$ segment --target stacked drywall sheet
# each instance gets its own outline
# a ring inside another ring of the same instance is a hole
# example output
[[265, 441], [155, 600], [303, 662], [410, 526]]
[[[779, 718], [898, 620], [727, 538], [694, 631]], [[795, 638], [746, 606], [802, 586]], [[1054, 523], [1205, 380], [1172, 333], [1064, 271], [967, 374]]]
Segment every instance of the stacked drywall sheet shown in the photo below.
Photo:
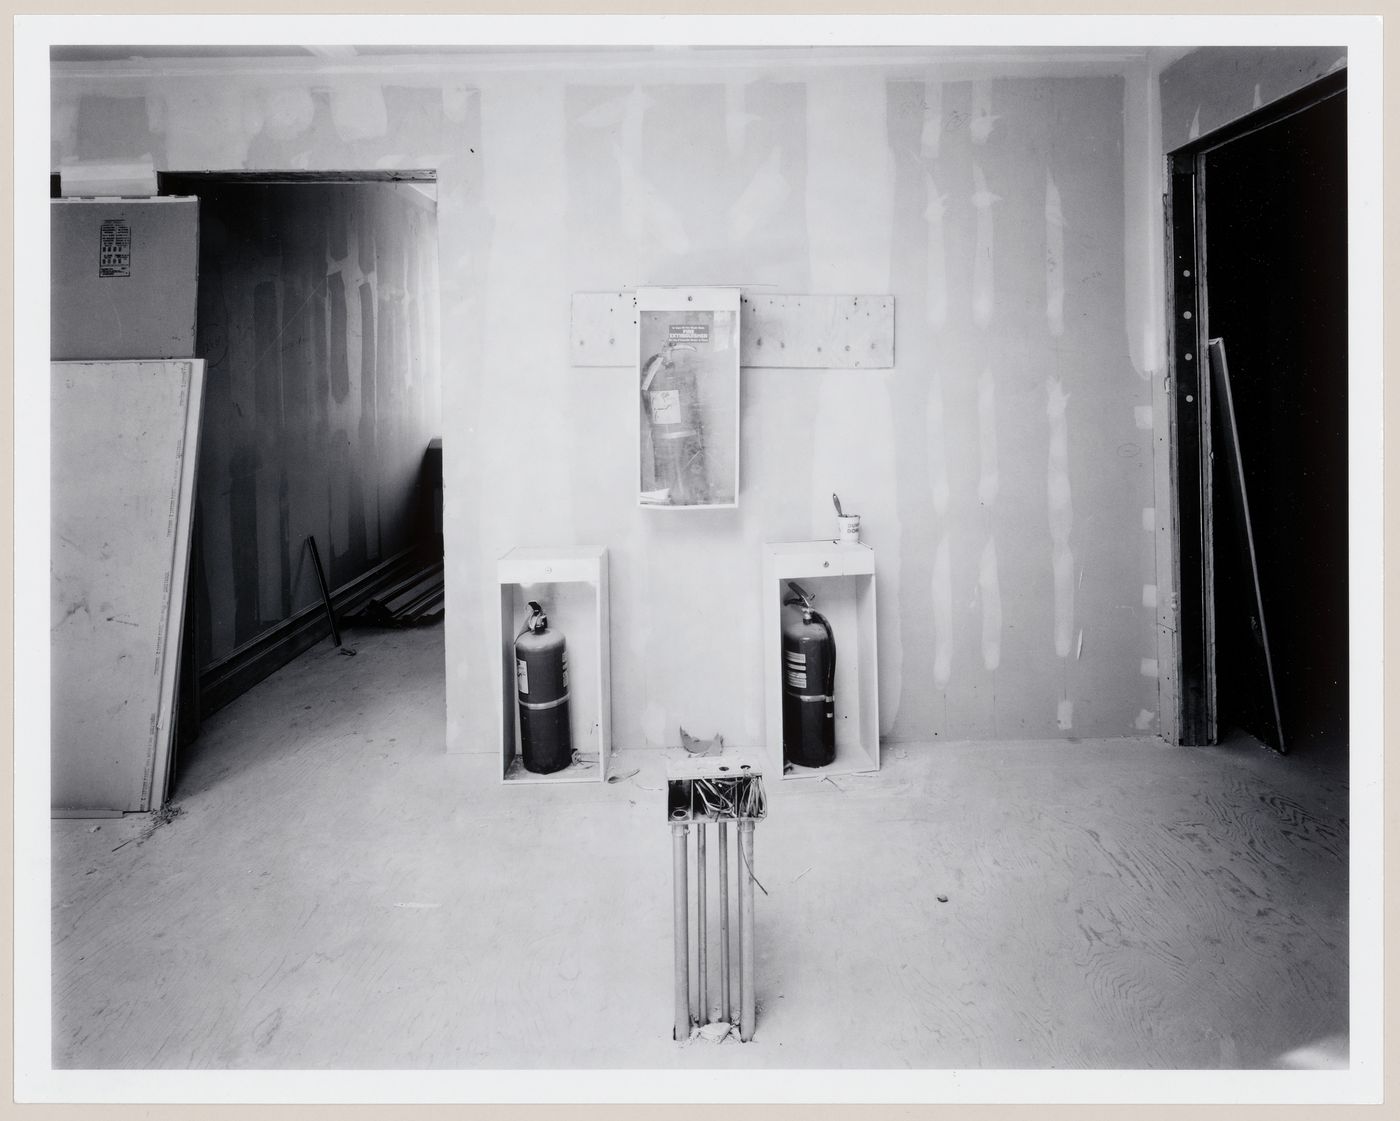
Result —
[[204, 370], [202, 359], [53, 363], [51, 381], [51, 723], [52, 807], [56, 814], [105, 813], [157, 809], [164, 801], [168, 777], [185, 599]]

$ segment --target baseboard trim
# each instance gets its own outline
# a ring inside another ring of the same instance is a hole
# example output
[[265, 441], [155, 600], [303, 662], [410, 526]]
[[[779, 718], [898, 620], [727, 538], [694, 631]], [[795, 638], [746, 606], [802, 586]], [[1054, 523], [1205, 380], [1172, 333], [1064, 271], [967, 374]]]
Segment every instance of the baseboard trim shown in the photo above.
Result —
[[[323, 605], [318, 602], [304, 608], [199, 672], [199, 702], [201, 719], [216, 711], [317, 643], [329, 638], [329, 628]], [[331, 597], [337, 619], [355, 610], [405, 575], [422, 559], [421, 550], [411, 546], [333, 591]]]

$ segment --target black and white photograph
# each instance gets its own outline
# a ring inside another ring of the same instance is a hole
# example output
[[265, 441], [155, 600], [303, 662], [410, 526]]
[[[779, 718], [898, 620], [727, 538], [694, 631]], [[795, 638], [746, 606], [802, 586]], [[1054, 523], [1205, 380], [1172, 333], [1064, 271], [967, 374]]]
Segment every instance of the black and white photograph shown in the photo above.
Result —
[[17, 1102], [757, 1101], [1365, 1102], [1380, 1101], [1381, 546], [1380, 17], [599, 17], [20, 17], [16, 20], [16, 464], [15, 562]]

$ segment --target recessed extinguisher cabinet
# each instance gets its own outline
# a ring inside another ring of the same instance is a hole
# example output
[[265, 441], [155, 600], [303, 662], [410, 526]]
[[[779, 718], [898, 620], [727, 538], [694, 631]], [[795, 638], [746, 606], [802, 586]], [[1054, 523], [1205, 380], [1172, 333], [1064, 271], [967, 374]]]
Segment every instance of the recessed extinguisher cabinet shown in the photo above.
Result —
[[516, 548], [499, 559], [497, 577], [500, 627], [493, 658], [496, 668], [502, 780], [508, 783], [606, 781], [611, 755], [608, 589], [608, 558], [605, 546]]
[[638, 353], [638, 505], [651, 508], [687, 509], [737, 506], [739, 490], [740, 292], [738, 288], [640, 288], [636, 295]]
[[[766, 544], [763, 565], [765, 743], [772, 774], [785, 779], [878, 771], [880, 759], [876, 631], [876, 586], [874, 551], [867, 545], [819, 541]], [[811, 648], [795, 640], [815, 619], [829, 627], [829, 641]], [[821, 744], [820, 722], [828, 720], [833, 724], [834, 756]], [[834, 650], [834, 680], [825, 677]], [[815, 766], [803, 764], [829, 757], [831, 761]]]

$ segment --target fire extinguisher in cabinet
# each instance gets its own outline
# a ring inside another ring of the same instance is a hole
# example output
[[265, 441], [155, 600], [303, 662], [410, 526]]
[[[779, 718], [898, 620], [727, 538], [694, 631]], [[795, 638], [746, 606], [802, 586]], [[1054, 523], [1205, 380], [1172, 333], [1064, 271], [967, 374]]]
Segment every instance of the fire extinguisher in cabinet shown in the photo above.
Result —
[[641, 390], [650, 433], [656, 490], [668, 493], [662, 502], [678, 506], [704, 503], [706, 499], [703, 457], [703, 446], [695, 372], [692, 357], [697, 348], [687, 344], [668, 343], [644, 367]]
[[572, 761], [572, 751], [569, 708], [569, 677], [565, 637], [558, 631], [549, 629], [547, 617], [539, 603], [530, 600], [531, 613], [515, 641], [515, 651], [522, 762], [527, 771], [543, 774], [561, 770]]
[[836, 666], [836, 645], [829, 621], [813, 607], [814, 596], [795, 582], [789, 582], [790, 595], [785, 598], [781, 618], [783, 673], [783, 693], [782, 700], [784, 757], [787, 762], [804, 767], [820, 767], [830, 764], [835, 756], [834, 690]]

